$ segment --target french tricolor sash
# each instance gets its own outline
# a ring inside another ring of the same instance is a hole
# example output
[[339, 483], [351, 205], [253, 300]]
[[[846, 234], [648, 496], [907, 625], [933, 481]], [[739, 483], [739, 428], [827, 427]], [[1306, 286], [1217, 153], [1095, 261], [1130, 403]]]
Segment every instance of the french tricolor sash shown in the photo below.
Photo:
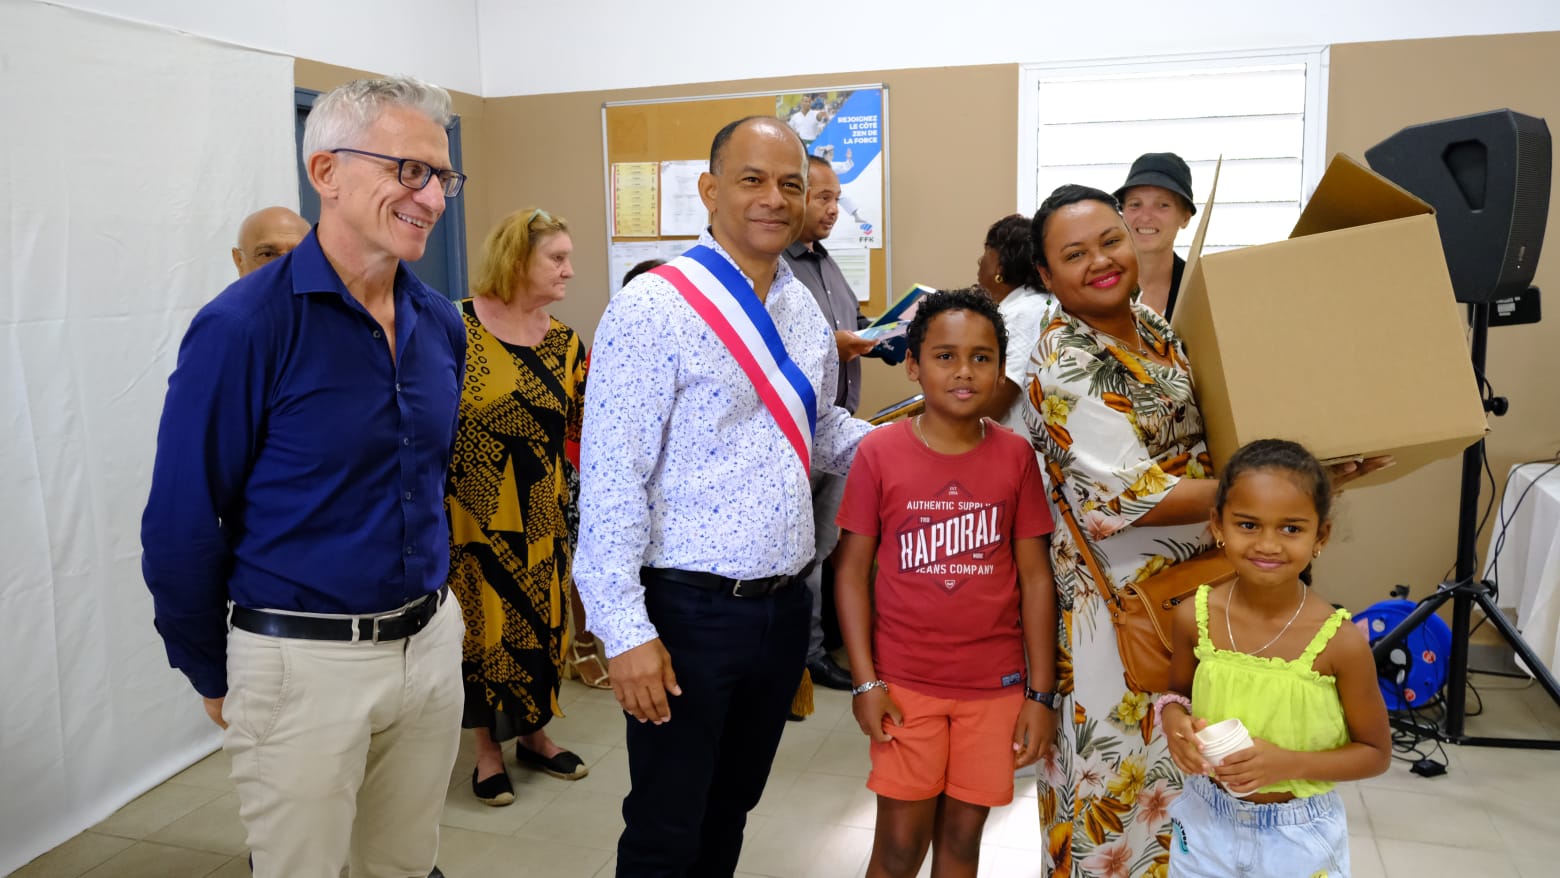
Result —
[[651, 271], [670, 282], [722, 342], [751, 383], [780, 430], [796, 452], [805, 473], [810, 471], [810, 456], [816, 426], [817, 408], [816, 392], [800, 368], [789, 357], [776, 326], [741, 272], [721, 255], [705, 245], [697, 245], [670, 262]]

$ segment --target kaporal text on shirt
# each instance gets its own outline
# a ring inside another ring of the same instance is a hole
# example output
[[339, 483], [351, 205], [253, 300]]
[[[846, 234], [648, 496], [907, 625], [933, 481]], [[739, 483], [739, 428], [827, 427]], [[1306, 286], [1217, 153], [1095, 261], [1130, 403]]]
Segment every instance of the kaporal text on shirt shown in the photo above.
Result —
[[[932, 521], [899, 533], [900, 570], [908, 571], [943, 562], [951, 558], [992, 547], [1000, 540], [1002, 504], [988, 506], [963, 500], [958, 505], [964, 507], [978, 507], [940, 521]], [[929, 501], [945, 503], [952, 507], [953, 501]]]

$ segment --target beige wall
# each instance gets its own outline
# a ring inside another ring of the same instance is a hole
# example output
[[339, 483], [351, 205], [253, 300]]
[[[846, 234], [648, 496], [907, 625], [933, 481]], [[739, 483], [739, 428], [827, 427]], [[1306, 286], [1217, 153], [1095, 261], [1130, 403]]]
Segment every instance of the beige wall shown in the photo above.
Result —
[[[859, 72], [826, 75], [692, 84], [682, 86], [485, 99], [452, 91], [462, 121], [469, 265], [473, 274], [481, 260], [481, 244], [489, 228], [512, 211], [539, 206], [568, 219], [574, 233], [576, 275], [568, 298], [553, 313], [590, 340], [607, 302], [608, 274], [601, 108], [609, 102], [879, 83], [887, 85], [891, 269], [895, 296], [916, 282], [944, 288], [972, 284], [984, 234], [990, 224], [1016, 208], [1018, 66], [1008, 65]], [[898, 368], [871, 359], [865, 363], [861, 411], [866, 414], [919, 391]], [[323, 91], [354, 78], [376, 74], [298, 58], [294, 78], [299, 87]]]
[[[489, 190], [479, 182], [489, 179], [491, 174], [487, 164], [488, 142], [484, 120], [487, 102], [483, 98], [462, 92], [451, 91], [455, 111], [461, 118], [462, 169], [471, 178], [465, 190], [468, 264], [473, 272], [480, 257], [482, 237], [490, 223]], [[297, 87], [323, 92], [354, 79], [385, 74], [368, 72], [302, 59], [295, 59], [295, 83]], [[445, 291], [454, 294], [465, 291]]]
[[[574, 232], [576, 276], [568, 299], [554, 313], [590, 339], [607, 302], [608, 281], [601, 106], [606, 102], [788, 90], [882, 82], [888, 87], [891, 269], [895, 294], [918, 282], [940, 287], [972, 283], [986, 227], [1015, 208], [1018, 70], [1014, 64], [973, 67], [887, 71], [695, 84], [687, 86], [488, 99], [484, 117], [492, 156], [502, 156], [502, 169], [493, 161], [493, 179], [483, 181], [493, 221], [521, 206], [542, 206], [569, 219]], [[861, 411], [869, 412], [916, 392], [899, 368], [868, 360]], [[473, 210], [467, 224], [475, 238], [485, 229]]]
[[[466, 218], [473, 271], [486, 230], [505, 214], [525, 206], [542, 206], [569, 219], [574, 230], [576, 278], [557, 315], [590, 339], [606, 303], [608, 287], [601, 112], [603, 102], [787, 90], [881, 82], [888, 86], [892, 270], [896, 292], [917, 281], [940, 287], [970, 284], [986, 226], [1016, 207], [1017, 66], [989, 65], [705, 83], [684, 86], [487, 99], [455, 95], [463, 119], [466, 171], [471, 177]], [[1332, 46], [1327, 149], [1363, 157], [1363, 151], [1405, 125], [1506, 106], [1537, 116], [1560, 120], [1560, 33], [1338, 45]], [[1459, 463], [1449, 459], [1390, 484], [1346, 494], [1339, 508], [1335, 541], [1318, 566], [1318, 587], [1328, 597], [1358, 609], [1379, 599], [1396, 583], [1412, 584], [1416, 598], [1433, 588], [1454, 560]], [[1488, 372], [1498, 391], [1512, 399], [1512, 414], [1491, 421], [1490, 460], [1501, 485], [1512, 462], [1555, 454], [1560, 447], [1560, 380], [1554, 377], [1560, 345], [1560, 317], [1539, 325], [1493, 330]], [[899, 369], [869, 360], [861, 410], [868, 413], [916, 391]], [[300, 59], [296, 68], [298, 85], [323, 90], [360, 73]], [[1542, 260], [1536, 282], [1560, 302], [1560, 249]], [[1550, 230], [1560, 232], [1559, 197], [1550, 216]]]
[[[1547, 119], [1560, 128], [1560, 33], [1534, 34], [1337, 45], [1332, 47], [1327, 142], [1329, 154], [1338, 150], [1363, 159], [1363, 151], [1407, 125], [1505, 107]], [[1416, 598], [1431, 590], [1454, 561], [1460, 460], [1430, 466], [1393, 483], [1347, 495], [1339, 511], [1340, 538], [1318, 567], [1318, 581], [1332, 597], [1357, 608], [1383, 597], [1394, 583], [1411, 583]], [[1511, 399], [1511, 414], [1491, 419], [1487, 453], [1498, 484], [1504, 486], [1506, 471], [1514, 462], [1555, 455], [1560, 446], [1560, 316], [1553, 305], [1560, 300], [1560, 246], [1553, 243], [1560, 231], [1560, 196], [1552, 199], [1548, 222], [1550, 245], [1542, 256], [1535, 284], [1544, 289], [1550, 305], [1544, 323], [1492, 329], [1486, 374], [1498, 393]], [[1499, 525], [1493, 515], [1480, 546]], [[1482, 501], [1491, 497], [1486, 483]]]

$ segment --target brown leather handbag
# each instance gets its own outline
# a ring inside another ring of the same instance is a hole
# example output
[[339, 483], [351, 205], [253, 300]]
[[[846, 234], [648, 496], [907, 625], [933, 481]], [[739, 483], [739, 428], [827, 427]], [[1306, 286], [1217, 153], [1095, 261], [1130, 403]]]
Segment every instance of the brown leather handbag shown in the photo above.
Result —
[[1133, 691], [1155, 693], [1168, 691], [1171, 651], [1171, 635], [1174, 611], [1181, 602], [1191, 597], [1201, 584], [1215, 585], [1234, 579], [1235, 571], [1221, 548], [1210, 549], [1137, 582], [1115, 587], [1099, 568], [1089, 543], [1085, 538], [1063, 489], [1065, 481], [1059, 467], [1047, 459], [1046, 466], [1053, 483], [1052, 496], [1072, 535], [1096, 588], [1108, 606], [1127, 687]]

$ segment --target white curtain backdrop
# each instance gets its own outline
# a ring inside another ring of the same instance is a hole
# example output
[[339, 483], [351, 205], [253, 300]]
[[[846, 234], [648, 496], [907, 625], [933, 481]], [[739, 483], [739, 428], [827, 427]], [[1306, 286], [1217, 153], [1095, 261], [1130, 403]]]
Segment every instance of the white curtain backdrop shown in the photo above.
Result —
[[0, 339], [0, 858], [2, 875], [99, 821], [133, 798], [216, 748], [217, 734], [183, 675], [168, 668], [140, 571], [139, 520], [147, 495], [157, 421], [179, 341], [196, 309], [235, 278], [229, 252], [241, 217], [263, 205], [297, 205], [293, 149], [293, 60], [25, 0], [0, 0]]

